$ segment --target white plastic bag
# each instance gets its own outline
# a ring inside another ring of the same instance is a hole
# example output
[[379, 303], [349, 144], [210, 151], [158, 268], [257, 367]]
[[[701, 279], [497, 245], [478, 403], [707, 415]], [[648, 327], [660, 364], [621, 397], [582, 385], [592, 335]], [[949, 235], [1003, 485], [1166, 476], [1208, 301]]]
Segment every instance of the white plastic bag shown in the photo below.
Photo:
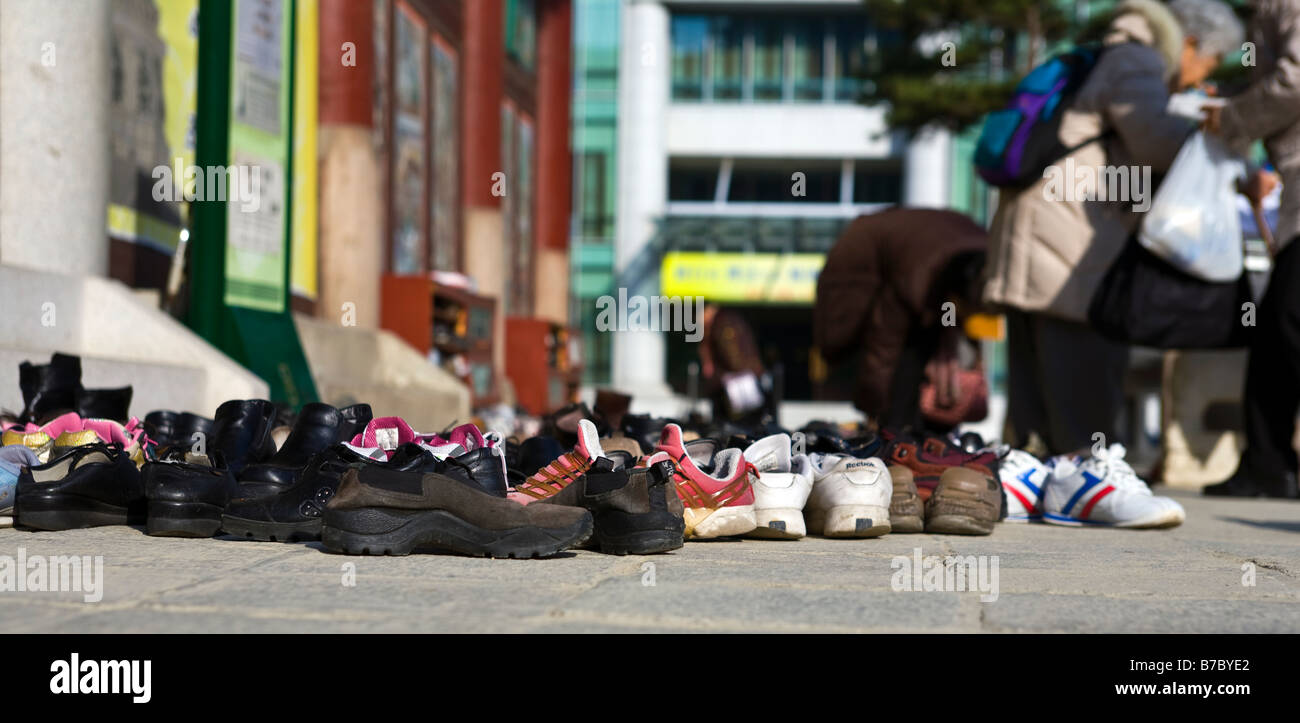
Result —
[[1220, 141], [1197, 131], [1184, 143], [1157, 192], [1152, 205], [1143, 221], [1138, 237], [1144, 247], [1187, 273], [1212, 283], [1236, 280], [1243, 271], [1243, 244], [1236, 204], [1236, 182], [1245, 175], [1245, 164], [1229, 152]]

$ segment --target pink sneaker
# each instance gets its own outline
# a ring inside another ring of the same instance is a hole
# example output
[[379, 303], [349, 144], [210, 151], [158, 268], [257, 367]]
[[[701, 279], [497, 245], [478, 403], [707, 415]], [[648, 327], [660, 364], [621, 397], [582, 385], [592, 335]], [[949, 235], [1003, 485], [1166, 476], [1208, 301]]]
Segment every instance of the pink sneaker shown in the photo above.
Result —
[[[647, 467], [666, 460], [674, 463], [676, 490], [684, 506], [685, 538], [704, 539], [747, 534], [758, 527], [754, 504], [753, 480], [758, 476], [754, 466], [746, 461], [740, 449], [727, 449], [714, 453], [706, 461], [693, 459], [684, 445], [680, 426], [668, 423], [663, 429], [655, 452], [637, 465]], [[707, 472], [699, 465], [705, 465], [712, 470]]]
[[535, 473], [508, 493], [507, 497], [521, 504], [526, 504], [553, 496], [584, 475], [598, 457], [602, 457], [604, 453], [600, 445], [597, 429], [591, 421], [583, 419], [579, 421], [578, 440], [573, 451], [566, 453]]

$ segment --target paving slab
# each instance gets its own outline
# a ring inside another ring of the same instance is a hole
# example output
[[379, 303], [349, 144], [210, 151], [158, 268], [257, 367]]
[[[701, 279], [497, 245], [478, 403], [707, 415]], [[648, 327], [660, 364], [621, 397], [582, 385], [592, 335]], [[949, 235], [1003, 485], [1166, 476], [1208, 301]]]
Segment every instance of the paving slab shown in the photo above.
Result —
[[[893, 535], [871, 540], [728, 541], [694, 542], [669, 555], [615, 557], [578, 549], [547, 560], [493, 560], [420, 553], [406, 557], [353, 557], [328, 553], [318, 544], [255, 543], [228, 537], [204, 540], [147, 537], [136, 527], [108, 527], [55, 533], [0, 528], [0, 569], [7, 557], [85, 556], [102, 557], [102, 595], [88, 603], [85, 590], [56, 592], [0, 590], [0, 629], [39, 632], [149, 633], [310, 632], [806, 632], [1300, 632], [1300, 502], [1209, 499], [1174, 491], [1189, 513], [1187, 524], [1173, 530], [1140, 531], [1001, 524], [991, 536]], [[940, 560], [927, 587], [924, 562], [915, 585], [899, 589], [917, 557]], [[961, 561], [962, 579], [941, 565]]]

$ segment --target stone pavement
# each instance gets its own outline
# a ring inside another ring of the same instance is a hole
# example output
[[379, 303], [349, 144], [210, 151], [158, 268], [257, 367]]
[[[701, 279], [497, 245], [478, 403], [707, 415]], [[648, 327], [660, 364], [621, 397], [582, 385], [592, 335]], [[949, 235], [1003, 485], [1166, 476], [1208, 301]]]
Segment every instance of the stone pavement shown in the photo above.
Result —
[[[490, 560], [431, 554], [402, 557], [347, 557], [325, 553], [318, 545], [155, 538], [127, 526], [55, 533], [0, 529], [0, 566], [6, 556], [103, 555], [103, 600], [88, 604], [78, 592], [0, 591], [0, 630], [39, 632], [973, 632], [1300, 632], [1300, 503], [1209, 500], [1174, 491], [1188, 510], [1189, 522], [1171, 531], [1137, 531], [1001, 524], [989, 538], [895, 534], [874, 540], [729, 541], [693, 542], [675, 553], [650, 557], [611, 557], [583, 550], [547, 560]], [[895, 555], [910, 558], [918, 546], [924, 555], [998, 556], [998, 598], [983, 604], [980, 592], [893, 591]], [[355, 563], [355, 585], [347, 585], [348, 563]], [[1254, 575], [1254, 586], [1243, 584], [1247, 562]]]

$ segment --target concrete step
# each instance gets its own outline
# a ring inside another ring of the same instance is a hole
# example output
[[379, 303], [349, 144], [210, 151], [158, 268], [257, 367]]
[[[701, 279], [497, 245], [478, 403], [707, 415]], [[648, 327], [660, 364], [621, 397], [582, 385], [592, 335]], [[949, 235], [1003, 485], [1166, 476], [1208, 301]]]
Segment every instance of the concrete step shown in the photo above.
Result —
[[16, 411], [23, 405], [18, 385], [18, 362], [46, 363], [54, 351], [83, 356], [83, 385], [91, 388], [133, 385], [132, 413], [141, 416], [154, 409], [167, 408], [210, 416], [221, 402], [235, 398], [266, 398], [269, 385], [171, 317], [149, 303], [119, 282], [99, 277], [57, 274], [0, 264], [0, 289], [4, 289], [4, 313], [0, 315], [0, 405]]

